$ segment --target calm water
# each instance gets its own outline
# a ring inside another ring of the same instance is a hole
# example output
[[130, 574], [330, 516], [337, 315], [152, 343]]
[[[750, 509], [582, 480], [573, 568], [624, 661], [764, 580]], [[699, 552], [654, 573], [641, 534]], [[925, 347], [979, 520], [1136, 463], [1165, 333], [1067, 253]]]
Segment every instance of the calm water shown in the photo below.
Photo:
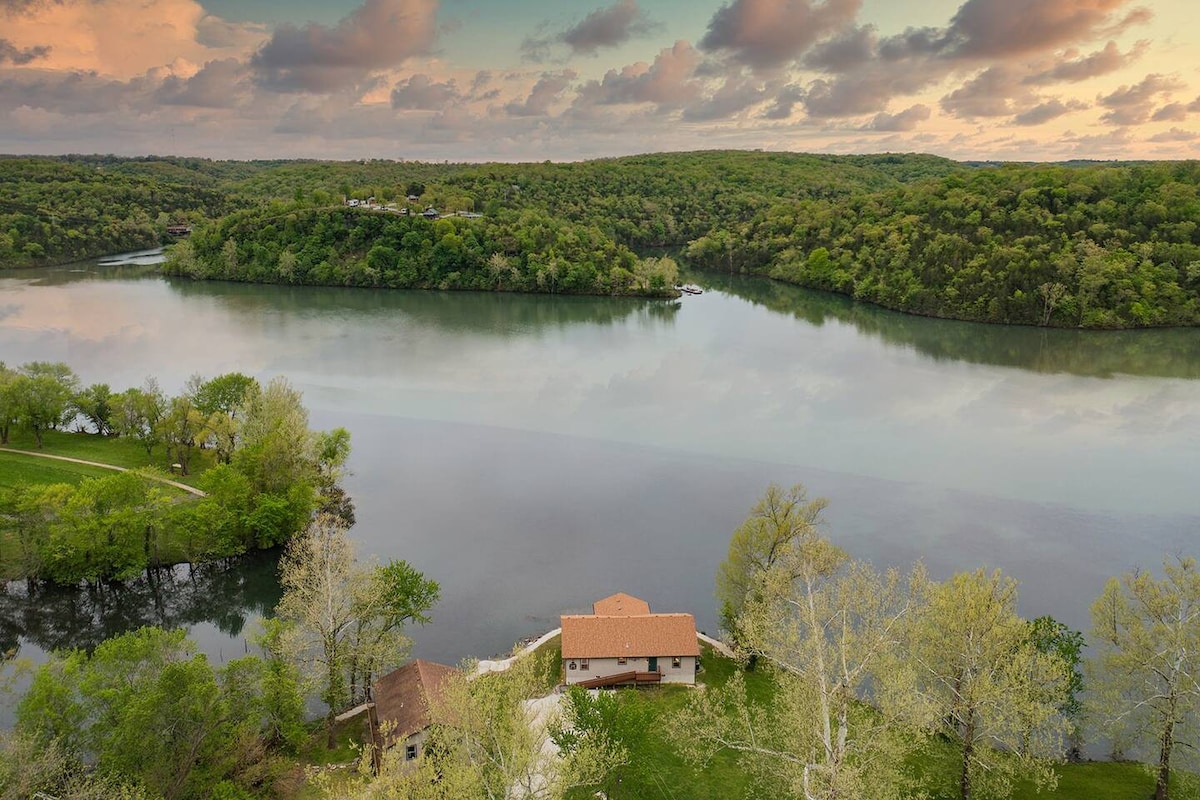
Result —
[[[1109, 575], [1177, 553], [1199, 554], [1200, 331], [1093, 333], [1000, 328], [903, 316], [764, 281], [700, 278], [708, 292], [679, 302], [275, 287], [171, 281], [156, 277], [143, 256], [122, 264], [0, 274], [0, 360], [66, 360], [87, 382], [106, 381], [119, 390], [153, 375], [172, 393], [191, 375], [243, 371], [264, 379], [283, 374], [303, 391], [316, 427], [346, 426], [354, 435], [349, 488], [357, 500], [360, 553], [408, 560], [443, 584], [433, 624], [415, 632], [417, 654], [447, 661], [505, 651], [515, 639], [554, 627], [558, 616], [620, 589], [646, 598], [656, 610], [694, 612], [702, 628], [714, 630], [713, 574], [733, 531], [768, 482], [802, 482], [831, 500], [828, 533], [858, 558], [902, 566], [922, 557], [935, 576], [988, 564], [1022, 580], [1022, 609], [1087, 629], [1087, 608]], [[258, 558], [230, 570], [177, 571], [175, 579], [98, 596], [11, 588], [0, 606], [0, 636], [35, 656], [45, 647], [89, 643], [122, 627], [149, 622], [189, 625], [210, 654], [240, 655], [254, 616], [271, 607], [277, 595], [271, 559]]]

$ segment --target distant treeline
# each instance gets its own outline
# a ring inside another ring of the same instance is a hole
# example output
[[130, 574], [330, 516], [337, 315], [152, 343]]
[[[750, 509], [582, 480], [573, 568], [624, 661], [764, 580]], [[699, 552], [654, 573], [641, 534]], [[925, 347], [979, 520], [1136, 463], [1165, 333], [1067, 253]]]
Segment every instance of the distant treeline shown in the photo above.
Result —
[[[403, 162], [214, 162], [197, 159], [26, 159], [0, 160], [0, 180], [11, 176], [28, 205], [70, 208], [71, 194], [25, 175], [65, 173], [86, 193], [83, 173], [161, 190], [155, 197], [105, 202], [101, 211], [126, 228], [163, 233], [170, 218], [198, 225], [195, 248], [174, 271], [207, 277], [307, 283], [654, 295], [653, 281], [671, 277], [661, 264], [645, 265], [631, 253], [658, 247], [684, 249], [691, 264], [728, 272], [758, 274], [912, 313], [990, 322], [1093, 329], [1200, 324], [1200, 162], [969, 165], [924, 155], [841, 156], [715, 151], [648, 155], [566, 164], [423, 164]], [[54, 221], [15, 225], [0, 207], [0, 263], [17, 264], [62, 259], [68, 226]], [[339, 208], [349, 198], [404, 202], [411, 195], [414, 209], [482, 212], [483, 219], [430, 221]]]

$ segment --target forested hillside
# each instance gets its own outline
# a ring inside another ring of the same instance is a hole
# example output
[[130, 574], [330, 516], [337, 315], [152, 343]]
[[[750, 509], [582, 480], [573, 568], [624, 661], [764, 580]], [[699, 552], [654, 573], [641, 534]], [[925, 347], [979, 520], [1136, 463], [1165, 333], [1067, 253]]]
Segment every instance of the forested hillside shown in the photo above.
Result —
[[[194, 277], [339, 285], [654, 295], [674, 280], [670, 265], [634, 256], [663, 247], [695, 267], [758, 274], [912, 313], [980, 321], [1089, 329], [1200, 324], [1200, 163], [1191, 162], [970, 165], [923, 155], [827, 156], [780, 153], [714, 151], [647, 155], [564, 164], [424, 164], [405, 162], [211, 162], [199, 159], [11, 159], [0, 162], [3, 180], [15, 184], [14, 201], [0, 208], [0, 263], [8, 266], [52, 262], [153, 243], [173, 220], [196, 224], [195, 247], [178, 255], [171, 270]], [[343, 200], [372, 198], [419, 212], [431, 205], [443, 214], [470, 212], [483, 218], [427, 220], [343, 209]]]

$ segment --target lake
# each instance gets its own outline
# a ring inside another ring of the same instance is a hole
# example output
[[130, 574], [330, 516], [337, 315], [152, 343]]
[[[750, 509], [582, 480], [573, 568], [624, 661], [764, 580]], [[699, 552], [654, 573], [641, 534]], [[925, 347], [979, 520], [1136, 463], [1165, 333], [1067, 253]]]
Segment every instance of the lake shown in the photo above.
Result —
[[[358, 506], [354, 536], [362, 556], [407, 559], [443, 586], [431, 625], [413, 631], [416, 655], [444, 661], [499, 653], [607, 594], [621, 590], [647, 599], [654, 610], [694, 612], [702, 629], [716, 629], [713, 577], [733, 531], [769, 482], [807, 484], [811, 494], [829, 497], [827, 534], [856, 557], [903, 568], [922, 558], [935, 577], [987, 565], [1020, 579], [1022, 612], [1051, 615], [1086, 631], [1089, 606], [1108, 576], [1179, 553], [1197, 554], [1200, 501], [1195, 485], [1200, 451], [1200, 331], [1178, 330], [1103, 333], [998, 327], [910, 317], [759, 279], [693, 275], [706, 293], [673, 301], [265, 286], [168, 280], [155, 275], [153, 253], [64, 268], [0, 273], [0, 360], [65, 360], [87, 383], [104, 381], [118, 391], [154, 375], [171, 394], [191, 375], [242, 371], [264, 380], [282, 374], [303, 391], [315, 427], [346, 426], [353, 434], [348, 487]], [[0, 605], [0, 635], [36, 658], [47, 647], [88, 643], [133, 625], [153, 622], [188, 626], [205, 650], [219, 659], [242, 654], [253, 619], [275, 603], [274, 561], [259, 555], [228, 569], [203, 569], [100, 594], [10, 586]]]

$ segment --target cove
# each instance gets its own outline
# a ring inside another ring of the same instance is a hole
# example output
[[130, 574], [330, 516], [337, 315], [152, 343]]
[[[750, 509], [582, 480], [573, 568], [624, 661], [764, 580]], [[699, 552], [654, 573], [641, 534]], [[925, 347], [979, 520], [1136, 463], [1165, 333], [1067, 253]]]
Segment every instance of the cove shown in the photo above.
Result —
[[[119, 390], [155, 375], [167, 392], [177, 392], [189, 375], [242, 371], [263, 379], [283, 374], [304, 393], [315, 427], [346, 426], [354, 438], [347, 487], [357, 501], [359, 553], [408, 560], [444, 587], [430, 626], [413, 630], [417, 655], [445, 661], [506, 651], [516, 639], [554, 627], [558, 616], [620, 589], [647, 599], [656, 610], [694, 612], [701, 628], [714, 632], [713, 576], [734, 529], [768, 482], [805, 482], [811, 494], [829, 496], [828, 534], [854, 556], [901, 567], [923, 558], [935, 578], [980, 566], [999, 567], [1020, 580], [1023, 613], [1050, 614], [1086, 631], [1088, 607], [1108, 577], [1139, 565], [1156, 568], [1165, 553], [1194, 553], [1200, 517], [1193, 476], [1200, 443], [1200, 334], [1193, 330], [1086, 332], [1001, 327], [910, 317], [760, 279], [694, 274], [706, 293], [677, 301], [270, 286], [166, 280], [156, 274], [154, 253], [75, 266], [0, 275], [0, 360], [66, 360], [86, 382], [106, 381]], [[211, 575], [179, 569], [156, 587], [138, 584], [102, 598], [10, 588], [0, 610], [0, 631], [27, 655], [145, 623], [187, 625], [207, 652], [220, 659], [243, 653], [253, 617], [271, 607], [276, 589], [269, 557]]]

